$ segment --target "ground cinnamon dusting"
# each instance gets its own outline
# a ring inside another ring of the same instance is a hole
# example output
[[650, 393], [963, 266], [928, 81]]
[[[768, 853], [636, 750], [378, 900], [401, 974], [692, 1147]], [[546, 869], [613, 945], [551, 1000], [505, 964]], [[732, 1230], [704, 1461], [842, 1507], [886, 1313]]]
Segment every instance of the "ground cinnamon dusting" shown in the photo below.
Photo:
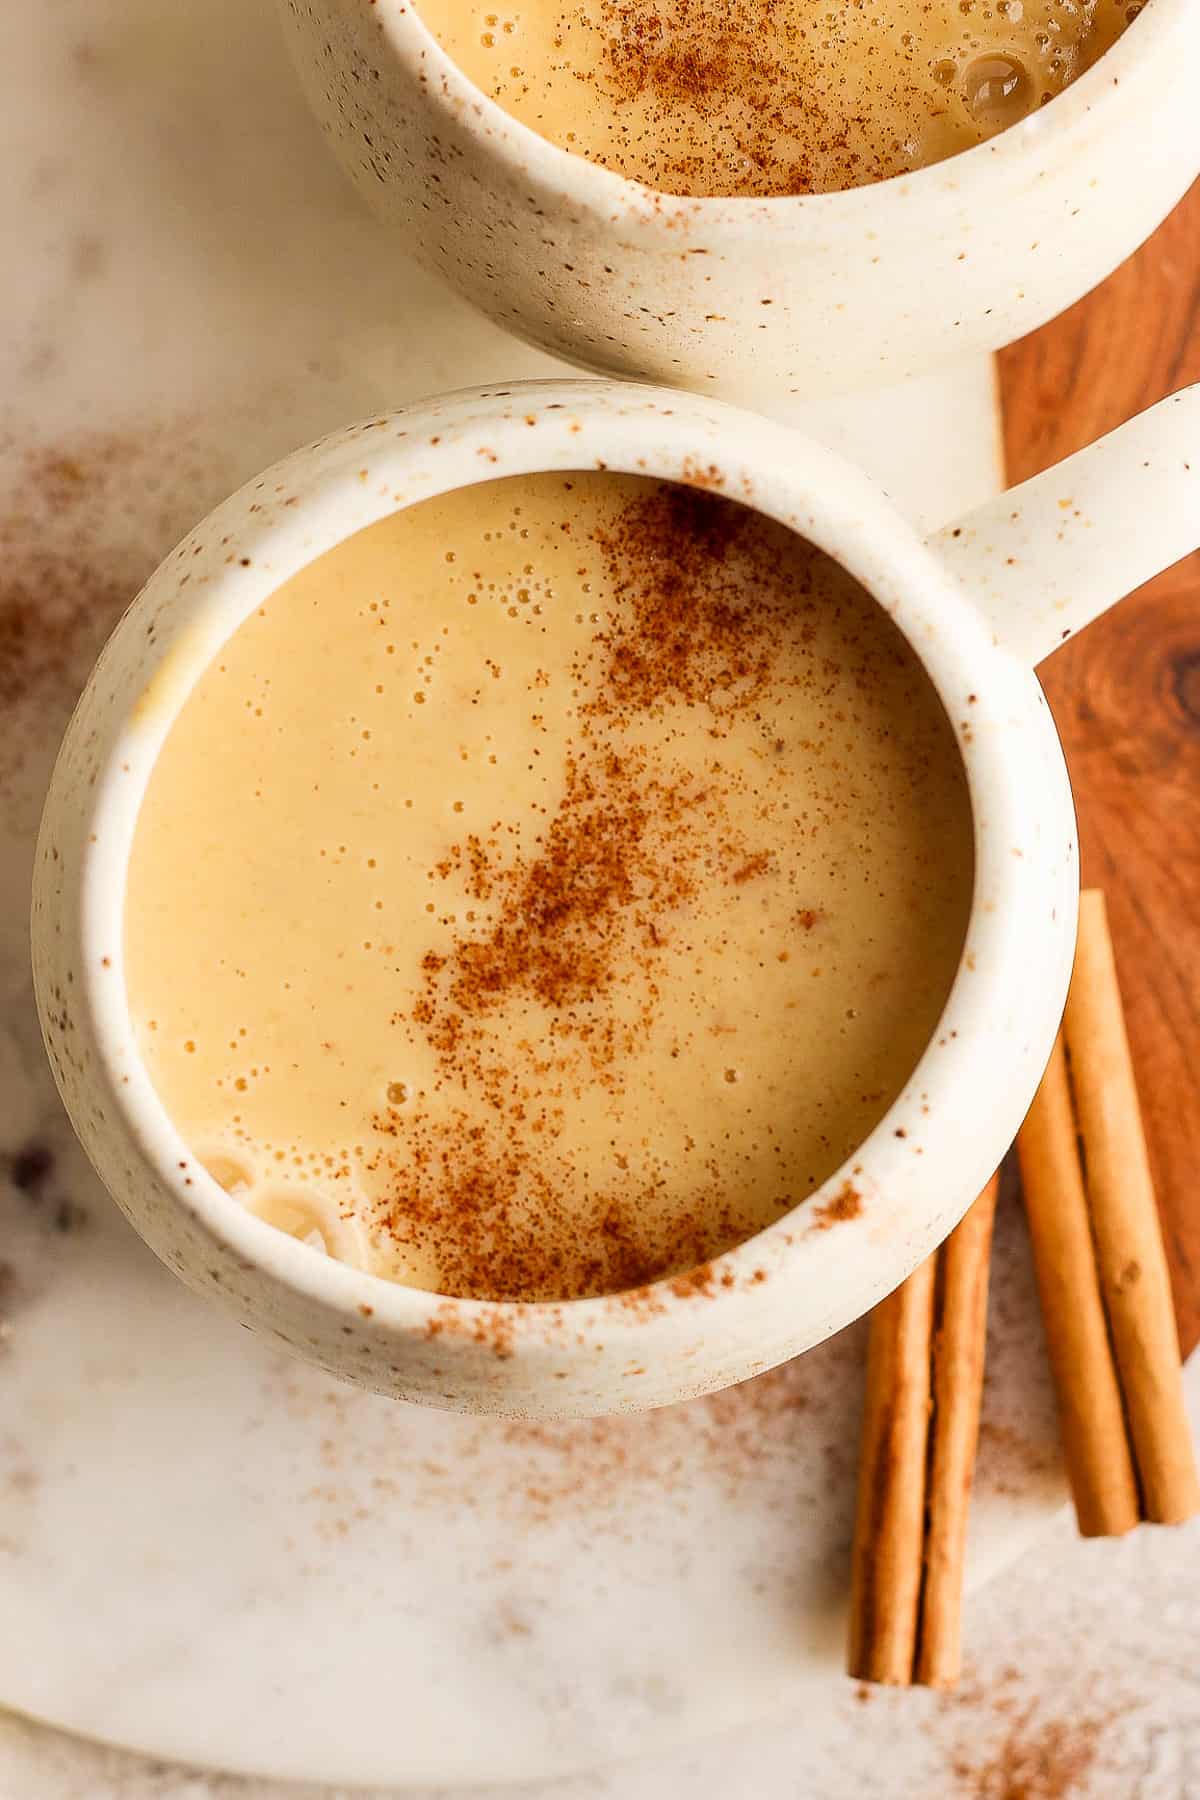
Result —
[[[794, 139], [794, 119], [812, 115], [813, 97], [800, 77], [804, 62], [796, 53], [804, 33], [789, 21], [787, 7], [774, 0], [735, 0], [720, 9], [700, 0], [599, 0], [596, 25], [604, 40], [602, 65], [607, 88], [616, 106], [650, 102], [663, 130], [656, 157], [657, 183], [669, 191], [700, 192], [712, 190], [711, 150], [694, 146], [696, 120], [725, 121], [734, 106], [739, 114], [737, 192], [754, 194], [800, 194], [812, 192], [816, 184], [812, 151]], [[846, 128], [834, 115], [824, 129], [816, 127], [814, 148], [821, 159], [841, 151], [851, 180], [859, 159], [848, 149]], [[875, 179], [879, 171], [867, 167], [859, 179]]]
[[3, 773], [10, 773], [23, 757], [25, 738], [14, 726], [14, 709], [32, 704], [40, 708], [75, 695], [77, 659], [82, 639], [97, 643], [148, 568], [133, 574], [94, 553], [98, 506], [112, 493], [117, 473], [128, 456], [128, 445], [108, 438], [85, 443], [68, 451], [37, 449], [5, 456], [13, 472], [0, 504], [0, 702], [7, 724], [1, 753]]
[[1054, 1719], [1035, 1726], [1030, 1707], [1014, 1720], [997, 1749], [979, 1767], [961, 1759], [954, 1764], [954, 1772], [974, 1800], [1067, 1800], [1087, 1792], [1088, 1780], [1097, 1758], [1102, 1732], [1101, 1721], [1086, 1718], [1075, 1723]]
[[[160, 756], [141, 816], [126, 907], [127, 979], [150, 1075], [202, 1162], [258, 1215], [356, 1265], [454, 1299], [539, 1302], [622, 1292], [634, 1309], [707, 1297], [705, 1279], [646, 1294], [746, 1242], [812, 1196], [874, 1128], [926, 1043], [958, 963], [970, 891], [971, 818], [946, 714], [903, 638], [851, 576], [782, 525], [714, 492], [589, 470], [491, 482], [388, 517], [302, 570], [259, 608], [197, 685]], [[182, 896], [176, 871], [199, 834], [213, 847]], [[210, 941], [232, 885], [247, 901], [227, 940]], [[291, 821], [286, 859], [261, 825], [274, 808]], [[181, 974], [182, 945], [204, 940], [205, 960]]]
[[5, 728], [0, 743], [0, 780], [12, 779], [35, 751], [45, 756], [58, 739], [96, 653], [126, 605], [202, 506], [219, 495], [222, 477], [193, 457], [187, 433], [149, 426], [134, 434], [86, 433], [61, 444], [26, 447], [0, 436], [0, 704]]
[[818, 1229], [825, 1230], [837, 1224], [858, 1218], [862, 1211], [862, 1195], [847, 1181], [832, 1198], [815, 1206], [813, 1210], [813, 1218]]
[[[628, 1532], [631, 1513], [666, 1496], [681, 1510], [704, 1485], [749, 1507], [795, 1517], [798, 1472], [812, 1453], [800, 1421], [843, 1406], [845, 1389], [858, 1375], [858, 1346], [853, 1332], [749, 1382], [694, 1401], [641, 1414], [558, 1422], [444, 1419], [435, 1440], [444, 1447], [437, 1460], [430, 1459], [429, 1432], [412, 1433], [402, 1417], [388, 1425], [381, 1414], [369, 1456], [347, 1450], [344, 1420], [355, 1398], [338, 1385], [316, 1390], [284, 1365], [279, 1372], [281, 1406], [310, 1421], [321, 1455], [322, 1488], [305, 1497], [317, 1502], [317, 1534], [329, 1535], [364, 1502], [394, 1530], [415, 1519], [423, 1531], [422, 1510], [463, 1518], [481, 1508], [513, 1525], [518, 1541], [547, 1523], [584, 1525], [589, 1533]], [[824, 1453], [830, 1482], [849, 1480], [853, 1445], [829, 1443]]]
[[[843, 190], [922, 168], [984, 141], [1045, 105], [1113, 43], [1140, 6], [1117, 0], [895, 0], [886, 8], [857, 0], [831, 8], [821, 0], [529, 0], [511, 16], [483, 15], [491, 29], [478, 32], [478, 16], [443, 0], [423, 0], [422, 16], [464, 72], [524, 123], [564, 147], [663, 193], [763, 197]], [[778, 289], [760, 297], [765, 306], [785, 297]]]
[[[768, 868], [770, 851], [747, 841], [724, 820], [721, 781], [672, 773], [670, 761], [649, 751], [631, 726], [659, 716], [665, 704], [705, 705], [714, 745], [755, 707], [786, 630], [779, 608], [763, 601], [786, 577], [778, 542], [754, 529], [754, 514], [706, 493], [655, 483], [628, 502], [596, 539], [620, 607], [592, 637], [574, 672], [582, 693], [559, 804], [525, 852], [498, 819], [488, 836], [466, 835], [431, 872], [492, 908], [489, 929], [460, 931], [421, 958], [422, 990], [409, 1014], [436, 1053], [440, 1091], [485, 1096], [485, 1122], [463, 1105], [431, 1122], [404, 1096], [373, 1121], [384, 1145], [366, 1167], [394, 1171], [378, 1221], [395, 1244], [435, 1244], [443, 1293], [495, 1300], [536, 1300], [637, 1289], [679, 1269], [701, 1265], [745, 1235], [749, 1225], [715, 1160], [692, 1195], [663, 1220], [661, 1173], [641, 1193], [615, 1143], [612, 1191], [594, 1194], [590, 1230], [580, 1235], [561, 1189], [563, 1164], [547, 1155], [563, 1138], [563, 1111], [554, 1098], [583, 1082], [620, 1094], [620, 1061], [653, 1026], [657, 1015], [656, 964], [699, 883], [745, 885]], [[499, 1009], [548, 1009], [554, 1013], [552, 1071], [532, 1043], [492, 1026]]]

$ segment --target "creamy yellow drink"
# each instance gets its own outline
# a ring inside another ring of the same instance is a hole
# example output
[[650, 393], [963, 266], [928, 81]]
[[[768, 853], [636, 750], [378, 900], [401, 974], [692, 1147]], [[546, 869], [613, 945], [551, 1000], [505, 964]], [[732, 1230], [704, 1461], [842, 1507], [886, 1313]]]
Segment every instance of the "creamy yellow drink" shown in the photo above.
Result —
[[419, 15], [470, 79], [516, 118], [556, 144], [658, 190], [685, 195], [783, 195], [847, 189], [931, 164], [993, 136], [1053, 99], [1114, 42], [1142, 6], [1129, 0], [471, 0], [421, 0]]
[[972, 826], [963, 771], [948, 718], [906, 642], [861, 587], [801, 540], [719, 495], [608, 473], [508, 477], [418, 504], [350, 538], [279, 588], [237, 632], [191, 692], [155, 767], [136, 834], [126, 901], [126, 977], [141, 1050], [164, 1104], [198, 1157], [249, 1208], [320, 1249], [399, 1281], [454, 1295], [532, 1300], [617, 1290], [700, 1264], [796, 1207], [849, 1156], [898, 1095], [935, 1027], [961, 953], [973, 878]]

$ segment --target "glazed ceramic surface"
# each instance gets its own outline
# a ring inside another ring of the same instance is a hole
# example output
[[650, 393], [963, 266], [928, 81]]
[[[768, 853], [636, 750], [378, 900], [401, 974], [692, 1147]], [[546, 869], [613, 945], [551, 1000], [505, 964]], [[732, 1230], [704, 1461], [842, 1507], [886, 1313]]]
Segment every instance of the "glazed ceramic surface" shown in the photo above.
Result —
[[783, 400], [897, 379], [954, 356], [1007, 344], [1064, 308], [1108, 274], [1160, 222], [1200, 170], [1200, 11], [1191, 0], [1152, 0], [1111, 51], [1053, 103], [995, 139], [933, 167], [855, 191], [769, 200], [682, 198], [661, 195], [548, 143], [507, 115], [458, 72], [408, 0], [279, 0], [293, 55], [322, 127], [363, 194], [414, 252], [503, 325], [545, 348], [591, 368], [680, 385], [766, 408]]
[[[1200, 391], [1177, 397], [1092, 450], [946, 531], [933, 551], [861, 473], [799, 434], [716, 403], [602, 382], [553, 382], [465, 391], [349, 428], [289, 457], [216, 509], [160, 567], [107, 645], [66, 736], [47, 803], [35, 874], [33, 967], [51, 1064], [76, 1128], [107, 1186], [168, 1265], [306, 1358], [370, 1388], [430, 1404], [523, 1416], [604, 1413], [665, 1404], [738, 1382], [809, 1348], [866, 1311], [945, 1236], [1009, 1146], [1042, 1072], [1060, 1013], [1071, 961], [1077, 876], [1073, 813], [1064, 764], [1032, 661], [1200, 537], [1200, 457], [1192, 465]], [[334, 543], [393, 509], [490, 476], [595, 465], [717, 487], [778, 519], [842, 562], [892, 616], [921, 656], [957, 732], [975, 815], [976, 884], [963, 961], [939, 1028], [903, 1093], [855, 1156], [802, 1206], [713, 1264], [708, 1279], [559, 1304], [505, 1305], [453, 1300], [398, 1286], [329, 1260], [253, 1217], [206, 1175], [162, 1108], [136, 1050], [123, 981], [122, 916], [126, 864], [141, 800], [158, 750], [201, 670], [262, 597]], [[1102, 528], [1106, 495], [1140, 465], [1146, 508], [1118, 546]]]

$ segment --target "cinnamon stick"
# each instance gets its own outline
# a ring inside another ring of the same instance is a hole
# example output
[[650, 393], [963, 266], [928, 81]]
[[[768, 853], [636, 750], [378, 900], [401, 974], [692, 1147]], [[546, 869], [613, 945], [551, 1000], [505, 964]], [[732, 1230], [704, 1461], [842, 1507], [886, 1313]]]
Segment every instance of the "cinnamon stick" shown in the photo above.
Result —
[[932, 1450], [929, 1467], [924, 1586], [922, 1595], [916, 1675], [921, 1684], [940, 1688], [953, 1687], [961, 1671], [961, 1613], [969, 1505], [977, 1449], [984, 1372], [991, 1247], [999, 1178], [995, 1175], [940, 1251], [941, 1298], [933, 1347], [933, 1399]]
[[918, 1622], [925, 1511], [925, 1470], [931, 1396], [931, 1364], [936, 1258], [930, 1258], [891, 1295], [876, 1307], [870, 1320], [865, 1405], [851, 1579], [851, 1615], [848, 1671], [859, 1680], [906, 1686], [911, 1683]]
[[1085, 1162], [1085, 1176], [1097, 1261], [1146, 1519], [1177, 1524], [1200, 1512], [1200, 1484], [1182, 1387], [1179, 1344], [1166, 1259], [1124, 1020], [1104, 895], [1094, 890], [1082, 894], [1075, 968], [1063, 1026]]
[[998, 1180], [993, 1178], [946, 1244], [871, 1314], [857, 1510], [852, 1560], [849, 1674], [860, 1680], [906, 1686], [914, 1682], [951, 1687], [959, 1674], [961, 1604], [969, 1501], [977, 1443], [984, 1364], [989, 1263]]
[[1063, 1043], [1060, 1033], [1041, 1085], [1016, 1141], [1048, 1352], [1056, 1394], [1061, 1438], [1080, 1533], [1086, 1537], [1123, 1535], [1139, 1523], [1140, 1503], [1097, 1267]]

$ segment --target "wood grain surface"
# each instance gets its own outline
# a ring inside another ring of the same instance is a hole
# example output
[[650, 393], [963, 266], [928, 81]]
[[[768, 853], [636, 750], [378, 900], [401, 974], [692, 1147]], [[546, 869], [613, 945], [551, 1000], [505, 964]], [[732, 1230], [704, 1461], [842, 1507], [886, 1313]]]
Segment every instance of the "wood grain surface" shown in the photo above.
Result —
[[[1040, 671], [1065, 747], [1078, 802], [1083, 882], [1106, 891], [1185, 1351], [1200, 1343], [1200, 554], [1148, 585], [1053, 656]], [[1179, 387], [1200, 380], [1200, 188], [1199, 183], [1145, 247], [1085, 301], [1000, 356], [1008, 479], [1015, 483], [1058, 461]]]

